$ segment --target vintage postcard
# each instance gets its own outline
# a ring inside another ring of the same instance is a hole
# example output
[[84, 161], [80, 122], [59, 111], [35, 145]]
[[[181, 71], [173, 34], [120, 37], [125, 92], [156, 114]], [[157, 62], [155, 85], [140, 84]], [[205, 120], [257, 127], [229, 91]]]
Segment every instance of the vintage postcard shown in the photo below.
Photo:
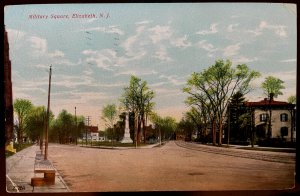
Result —
[[80, 3], [68, 4], [32, 4], [8, 5], [4, 7], [4, 50], [6, 191], [10, 193], [47, 192], [107, 192], [164, 191], [197, 191], [286, 190], [295, 188], [296, 122], [297, 15], [296, 4], [277, 3]]

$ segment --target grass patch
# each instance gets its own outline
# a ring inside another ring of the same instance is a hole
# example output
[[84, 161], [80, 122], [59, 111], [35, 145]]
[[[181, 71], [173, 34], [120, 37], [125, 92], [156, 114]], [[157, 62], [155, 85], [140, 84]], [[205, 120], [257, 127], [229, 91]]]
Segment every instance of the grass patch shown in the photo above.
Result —
[[15, 154], [14, 152], [6, 151], [5, 152], [5, 156], [6, 158], [11, 156]]
[[[89, 141], [86, 146], [86, 142], [84, 140], [83, 142], [79, 142], [78, 144], [84, 146], [102, 147], [100, 146], [108, 147], [134, 147], [137, 145], [134, 143], [124, 143], [113, 141], [115, 142], [103, 141], [93, 141], [92, 143]], [[140, 143], [139, 145], [138, 143], [138, 147], [142, 146], [146, 146], [149, 144]]]

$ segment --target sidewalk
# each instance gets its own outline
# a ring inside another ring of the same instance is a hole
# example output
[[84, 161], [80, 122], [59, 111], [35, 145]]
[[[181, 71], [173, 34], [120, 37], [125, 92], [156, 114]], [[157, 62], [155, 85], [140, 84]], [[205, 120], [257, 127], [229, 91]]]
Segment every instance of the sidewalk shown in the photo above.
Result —
[[39, 149], [39, 146], [34, 145], [23, 150], [6, 159], [6, 188], [7, 192], [12, 193], [20, 192], [21, 193], [26, 192], [24, 193], [35, 192], [70, 192], [68, 187], [60, 175], [56, 169], [55, 181], [55, 185], [35, 187], [31, 186], [31, 178], [39, 174], [34, 174], [34, 166], [36, 153]]

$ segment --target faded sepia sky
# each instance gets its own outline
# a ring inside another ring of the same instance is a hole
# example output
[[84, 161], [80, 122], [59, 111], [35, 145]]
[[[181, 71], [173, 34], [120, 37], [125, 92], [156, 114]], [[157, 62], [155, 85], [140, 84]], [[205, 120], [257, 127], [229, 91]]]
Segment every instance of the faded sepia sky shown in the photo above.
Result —
[[[12, 68], [13, 94], [14, 99], [19, 98], [30, 99], [34, 105], [47, 105], [48, 78], [49, 66], [53, 66], [51, 97], [51, 109], [56, 116], [63, 108], [74, 115], [74, 107], [77, 106], [77, 115], [91, 116], [93, 125], [98, 125], [103, 129], [103, 123], [100, 119], [101, 110], [104, 105], [114, 103], [118, 104], [124, 87], [129, 85], [130, 75], [135, 75], [147, 81], [151, 89], [155, 91], [156, 111], [163, 116], [170, 115], [179, 120], [186, 109], [184, 102], [186, 95], [181, 92], [190, 73], [201, 71], [211, 65], [218, 59], [230, 59], [234, 65], [245, 63], [252, 69], [261, 72], [262, 77], [253, 82], [254, 91], [246, 96], [248, 100], [255, 101], [264, 98], [260, 85], [264, 78], [270, 75], [280, 78], [285, 82], [284, 94], [276, 99], [286, 101], [289, 96], [296, 95], [296, 6], [289, 4], [253, 3], [208, 3], [164, 4], [157, 4], [89, 4], [29, 5], [9, 6], [5, 7], [5, 24], [9, 39]], [[98, 18], [72, 18], [72, 14], [93, 14]], [[67, 15], [69, 18], [50, 18], [58, 15]], [[49, 18], [33, 18], [38, 15]]]

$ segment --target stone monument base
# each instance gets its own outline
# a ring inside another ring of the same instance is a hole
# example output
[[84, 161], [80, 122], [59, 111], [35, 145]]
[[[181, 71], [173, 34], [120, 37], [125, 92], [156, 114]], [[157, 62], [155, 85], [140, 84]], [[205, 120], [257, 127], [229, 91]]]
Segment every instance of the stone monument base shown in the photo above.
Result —
[[121, 141], [121, 143], [133, 143], [133, 140], [131, 139], [129, 134], [127, 135], [126, 133], [124, 137]]

